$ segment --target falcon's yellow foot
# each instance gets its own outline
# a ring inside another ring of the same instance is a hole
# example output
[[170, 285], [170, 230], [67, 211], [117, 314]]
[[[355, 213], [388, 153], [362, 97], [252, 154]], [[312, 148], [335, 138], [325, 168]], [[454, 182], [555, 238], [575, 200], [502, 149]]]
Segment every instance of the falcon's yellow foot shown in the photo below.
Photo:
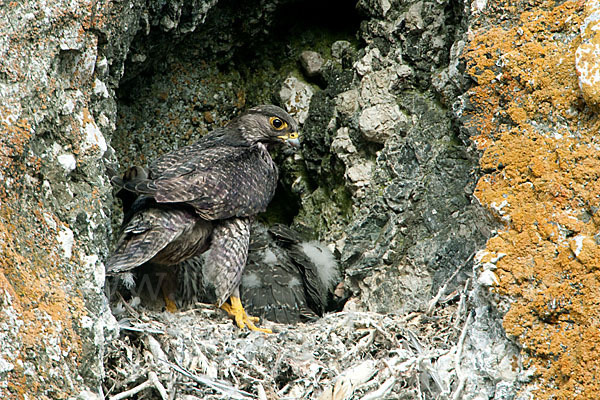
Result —
[[171, 293], [169, 293], [165, 286], [162, 286], [163, 298], [165, 302], [165, 309], [171, 313], [174, 313], [178, 311], [176, 304], [172, 298]]
[[251, 330], [258, 331], [266, 333], [272, 333], [271, 329], [264, 328], [260, 328], [254, 325], [254, 323], [259, 321], [259, 317], [248, 316], [242, 305], [239, 297], [231, 296], [229, 300], [231, 304], [225, 303], [220, 307], [224, 310], [232, 317], [233, 317], [237, 325], [240, 329], [244, 329], [247, 326]]

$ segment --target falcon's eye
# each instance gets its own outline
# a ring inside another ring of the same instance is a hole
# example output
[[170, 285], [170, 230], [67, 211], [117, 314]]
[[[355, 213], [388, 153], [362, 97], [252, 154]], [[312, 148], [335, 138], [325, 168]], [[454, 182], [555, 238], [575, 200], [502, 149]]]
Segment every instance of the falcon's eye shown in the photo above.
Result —
[[279, 118], [277, 117], [271, 117], [270, 119], [270, 123], [274, 129], [278, 130], [282, 130], [286, 128], [287, 127], [287, 123]]

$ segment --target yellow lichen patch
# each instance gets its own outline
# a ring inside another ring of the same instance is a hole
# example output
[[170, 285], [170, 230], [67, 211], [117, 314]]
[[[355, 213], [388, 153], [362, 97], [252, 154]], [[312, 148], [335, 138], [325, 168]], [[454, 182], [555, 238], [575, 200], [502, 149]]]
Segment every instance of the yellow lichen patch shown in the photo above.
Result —
[[472, 28], [469, 45], [465, 52], [468, 71], [478, 81], [468, 94], [473, 107], [470, 123], [477, 133], [474, 140], [483, 153], [480, 163], [484, 171], [493, 171], [480, 178], [475, 196], [507, 226], [486, 244], [486, 260], [503, 253], [495, 262], [499, 284], [493, 289], [513, 300], [504, 320], [505, 331], [520, 343], [526, 356], [526, 365], [536, 369], [536, 399], [596, 399], [600, 390], [600, 330], [600, 263], [599, 228], [600, 186], [599, 119], [586, 105], [579, 87], [575, 63], [575, 52], [581, 42], [579, 28], [584, 16], [582, 3], [570, 1], [560, 4], [545, 1], [509, 2], [499, 1], [481, 13]]

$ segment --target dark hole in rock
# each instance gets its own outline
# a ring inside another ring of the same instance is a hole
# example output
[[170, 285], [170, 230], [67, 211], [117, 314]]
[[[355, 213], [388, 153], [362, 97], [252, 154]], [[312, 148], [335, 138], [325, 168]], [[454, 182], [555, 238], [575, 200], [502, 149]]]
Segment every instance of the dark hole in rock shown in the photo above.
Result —
[[[272, 103], [280, 105], [279, 92], [283, 81], [290, 72], [300, 75], [299, 54], [306, 49], [321, 53], [326, 59], [331, 57], [331, 44], [339, 39], [357, 43], [357, 34], [360, 18], [352, 3], [339, 0], [334, 2], [312, 1], [298, 1], [284, 2], [277, 7], [263, 12], [257, 11], [255, 2], [222, 1], [210, 10], [205, 23], [186, 35], [177, 36], [154, 29], [147, 37], [143, 32], [138, 34], [132, 45], [118, 92], [118, 121], [113, 143], [122, 168], [136, 164], [145, 164], [165, 152], [192, 143], [204, 134], [224, 124], [244, 109], [257, 104]], [[285, 165], [280, 168], [281, 183], [265, 219], [271, 222], [291, 223], [300, 208], [299, 198], [290, 188], [291, 180]], [[184, 25], [186, 17], [184, 9], [180, 23]], [[283, 156], [276, 154], [278, 162]]]
[[[302, 78], [303, 73], [299, 60], [300, 54], [306, 50], [318, 52], [326, 61], [332, 58], [332, 43], [343, 40], [355, 48], [360, 45], [357, 35], [359, 17], [352, 3], [340, 1], [331, 2], [313, 1], [286, 2], [273, 9], [260, 10], [255, 3], [222, 1], [210, 10], [204, 23], [186, 35], [176, 35], [153, 28], [149, 35], [139, 32], [132, 44], [118, 92], [118, 117], [116, 130], [112, 141], [122, 170], [132, 165], [144, 165], [166, 152], [195, 142], [203, 135], [223, 125], [247, 108], [255, 105], [270, 103], [282, 105], [279, 93], [283, 82], [290, 73]], [[275, 196], [266, 213], [259, 216], [259, 220], [268, 224], [279, 223], [289, 226], [302, 207], [299, 193], [291, 188], [299, 169], [305, 168], [281, 151], [273, 155], [280, 168], [280, 180]], [[317, 91], [331, 91], [327, 94], [329, 105], [335, 93], [348, 88], [352, 80], [351, 59], [356, 53], [348, 50], [337, 55], [345, 64], [346, 73], [327, 69], [324, 78], [307, 80]], [[138, 287], [144, 281], [145, 287], [131, 293], [144, 299], [157, 300], [157, 284], [148, 285], [148, 278], [154, 274], [154, 279], [163, 272], [140, 271], [137, 278]], [[337, 177], [327, 177], [343, 187], [343, 170], [336, 169]], [[343, 304], [340, 299], [335, 299], [333, 304], [325, 309], [340, 308]], [[317, 180], [311, 182], [313, 191], [320, 184], [326, 184], [330, 181]], [[308, 235], [317, 237], [316, 227]], [[330, 87], [329, 82], [338, 82], [335, 88]], [[151, 307], [160, 306], [148, 300]], [[323, 151], [329, 152], [328, 144]], [[186, 21], [183, 14], [180, 21]]]

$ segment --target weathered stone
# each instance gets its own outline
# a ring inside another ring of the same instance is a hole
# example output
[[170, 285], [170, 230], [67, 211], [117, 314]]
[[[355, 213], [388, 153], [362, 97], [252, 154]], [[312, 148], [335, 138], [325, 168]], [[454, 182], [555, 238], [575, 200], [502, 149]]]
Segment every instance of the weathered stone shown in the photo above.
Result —
[[339, 155], [341, 158], [348, 154], [355, 153], [357, 152], [357, 150], [351, 139], [349, 135], [349, 130], [346, 126], [341, 128], [339, 128], [331, 144], [332, 151]]
[[597, 32], [600, 21], [600, 4], [594, 1], [588, 1], [586, 4], [586, 16], [583, 22], [579, 27], [582, 40], [575, 53], [575, 64], [577, 72], [579, 85], [585, 99], [593, 107], [598, 107], [600, 104], [600, 65], [598, 62], [598, 56], [600, 53], [600, 37]]
[[302, 52], [300, 56], [300, 61], [305, 73], [309, 77], [313, 77], [319, 74], [324, 63], [322, 56], [318, 53], [314, 51], [307, 51]]
[[2, 118], [0, 124], [0, 248], [0, 287], [2, 306], [0, 345], [0, 398], [102, 398], [103, 356], [106, 343], [117, 335], [118, 329], [103, 292], [104, 270], [102, 260], [106, 254], [111, 229], [109, 208], [111, 187], [105, 176], [105, 163], [114, 163], [114, 153], [109, 145], [116, 116], [114, 90], [120, 78], [131, 41], [138, 28], [137, 24], [144, 7], [134, 1], [117, 3], [76, 1], [41, 4], [36, 2], [11, 4], [0, 16], [0, 98]]
[[357, 3], [356, 7], [366, 12], [371, 15], [376, 16], [385, 17], [387, 13], [392, 7], [390, 0], [361, 0]]
[[341, 93], [337, 96], [336, 101], [336, 110], [347, 118], [351, 118], [354, 114], [359, 108], [359, 104], [358, 102], [359, 98], [359, 94], [356, 89], [352, 89]]
[[[520, 378], [522, 396], [554, 398], [596, 397], [600, 386], [597, 381], [578, 378], [598, 367], [598, 362], [580, 363], [569, 355], [585, 353], [588, 360], [597, 360], [600, 355], [593, 344], [597, 332], [592, 316], [599, 313], [597, 260], [600, 256], [600, 247], [592, 238], [599, 229], [590, 217], [597, 212], [596, 166], [600, 162], [597, 151], [593, 149], [597, 140], [597, 120], [593, 89], [582, 96], [582, 83], [592, 83], [596, 72], [593, 65], [588, 69], [583, 58], [577, 63], [577, 48], [582, 44], [591, 53], [594, 47], [593, 30], [595, 17], [585, 19], [598, 4], [570, 2], [542, 9], [526, 3], [504, 4], [490, 14], [490, 4], [479, 2], [471, 5], [478, 13], [463, 54], [468, 73], [473, 79], [472, 85], [456, 109], [464, 121], [460, 123], [482, 151], [480, 165], [485, 174], [479, 179], [475, 192], [477, 198], [505, 227], [487, 241], [484, 253], [478, 257], [477, 281], [483, 283], [476, 288], [498, 311], [508, 338], [515, 339], [529, 372]], [[475, 317], [493, 333], [493, 326], [485, 316], [491, 307]], [[504, 360], [496, 370], [487, 369], [486, 374], [497, 373], [505, 377]], [[565, 374], [556, 373], [569, 365], [568, 384], [564, 381]], [[561, 154], [559, 164], [556, 158], [548, 159], [547, 154]], [[489, 290], [487, 284], [495, 278], [499, 282]], [[494, 395], [506, 397], [504, 389]], [[550, 188], [543, 182], [553, 182]]]
[[364, 109], [361, 114], [359, 120], [359, 125], [361, 132], [366, 140], [382, 144], [395, 133], [395, 128], [398, 123], [405, 123], [409, 120], [400, 110], [397, 104], [383, 103]]
[[303, 124], [307, 117], [309, 111], [310, 101], [314, 93], [311, 87], [306, 83], [301, 81], [290, 74], [285, 80], [282, 85], [279, 95], [287, 111], [301, 124]]
[[380, 61], [382, 56], [378, 48], [374, 47], [375, 48], [369, 48], [363, 57], [355, 63], [354, 67], [359, 75], [365, 75], [368, 73], [373, 71], [374, 66], [377, 66], [376, 61]]
[[365, 107], [382, 103], [391, 103], [395, 101], [394, 95], [390, 92], [397, 77], [393, 71], [389, 69], [383, 69], [378, 71], [368, 73], [361, 79], [360, 90], [360, 97], [362, 105]]
[[338, 40], [331, 45], [331, 50], [332, 56], [336, 59], [341, 60], [345, 51], [348, 51], [352, 46], [350, 42], [345, 40]]
[[371, 175], [373, 166], [372, 162], [367, 161], [361, 164], [356, 164], [349, 167], [346, 171], [346, 178], [348, 179], [351, 186], [354, 190], [362, 189], [364, 187], [369, 185], [371, 181]]

